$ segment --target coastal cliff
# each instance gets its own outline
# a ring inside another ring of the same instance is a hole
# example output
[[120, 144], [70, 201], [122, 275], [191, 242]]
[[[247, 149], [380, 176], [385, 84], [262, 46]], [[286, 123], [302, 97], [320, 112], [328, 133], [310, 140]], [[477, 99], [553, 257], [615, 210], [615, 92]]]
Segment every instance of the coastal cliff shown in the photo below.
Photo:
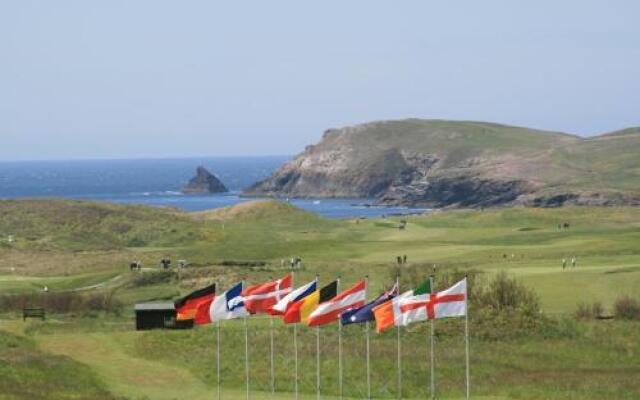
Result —
[[583, 138], [568, 134], [488, 123], [409, 119], [397, 121], [382, 121], [326, 131], [318, 144], [309, 146], [297, 157], [280, 168], [269, 178], [245, 190], [244, 195], [261, 196], [360, 198], [374, 199], [376, 204], [439, 207], [479, 207], [520, 204], [536, 206], [585, 205], [640, 205], [640, 161], [636, 158], [640, 151], [640, 129], [634, 128], [590, 138]]

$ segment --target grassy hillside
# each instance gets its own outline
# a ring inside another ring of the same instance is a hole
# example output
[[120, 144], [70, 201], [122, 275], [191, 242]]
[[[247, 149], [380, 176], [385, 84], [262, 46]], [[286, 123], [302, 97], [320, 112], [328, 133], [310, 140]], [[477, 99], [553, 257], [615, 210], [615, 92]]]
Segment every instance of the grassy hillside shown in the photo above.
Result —
[[579, 138], [573, 135], [491, 123], [472, 121], [457, 121], [408, 119], [406, 120], [374, 122], [345, 130], [344, 135], [339, 135], [330, 130], [320, 146], [332, 147], [336, 143], [349, 142], [359, 149], [384, 149], [397, 148], [417, 152], [446, 154], [449, 165], [466, 158], [502, 154], [506, 152], [523, 156], [530, 156], [532, 152], [548, 151], [556, 147], [580, 142]]
[[[228, 209], [189, 214], [171, 210], [62, 201], [42, 207], [40, 202], [7, 202], [30, 229], [20, 232], [18, 218], [2, 224], [18, 238], [0, 247], [0, 336], [0, 368], [20, 372], [20, 382], [45, 391], [49, 380], [82, 364], [79, 389], [85, 398], [109, 398], [114, 395], [130, 399], [210, 398], [215, 395], [215, 332], [210, 325], [187, 331], [134, 332], [132, 306], [134, 302], [174, 298], [216, 280], [223, 289], [243, 278], [254, 284], [288, 272], [286, 261], [292, 256], [302, 256], [304, 266], [294, 274], [297, 285], [319, 274], [322, 283], [341, 275], [344, 286], [369, 275], [371, 298], [389, 285], [399, 270], [405, 289], [437, 267], [436, 285], [442, 286], [446, 275], [455, 270], [472, 271], [482, 287], [503, 271], [537, 294], [544, 319], [527, 329], [528, 322], [508, 316], [478, 320], [478, 308], [472, 318], [472, 385], [474, 397], [489, 399], [637, 399], [640, 379], [638, 322], [618, 320], [578, 321], [572, 317], [579, 303], [602, 302], [606, 316], [614, 314], [613, 301], [625, 294], [637, 298], [640, 275], [640, 209], [572, 207], [554, 209], [522, 208], [448, 211], [414, 216], [356, 220], [326, 220], [281, 202], [254, 202]], [[437, 322], [438, 390], [442, 398], [461, 398], [464, 380], [462, 320]], [[403, 392], [406, 398], [424, 398], [428, 389], [426, 325], [418, 323], [403, 332]], [[224, 398], [244, 398], [242, 322], [229, 320], [222, 325]], [[252, 398], [270, 398], [268, 378], [269, 320], [257, 318], [249, 320]], [[395, 398], [395, 333], [387, 332], [372, 339], [374, 395], [379, 398]], [[348, 397], [362, 398], [364, 394], [364, 327], [345, 327], [345, 383]], [[292, 328], [276, 322], [277, 380], [278, 398], [292, 398]], [[302, 399], [314, 397], [315, 331], [300, 327], [301, 381]], [[323, 327], [322, 343], [323, 393], [330, 399], [336, 392], [336, 326]], [[146, 245], [127, 247], [113, 221], [125, 221], [133, 231], [142, 231], [149, 225], [162, 232]], [[19, 303], [24, 300], [47, 305], [51, 313], [46, 322], [19, 320]], [[90, 232], [93, 226], [109, 239], [109, 248], [97, 248], [92, 238], [70, 244], [64, 240], [71, 231]], [[193, 265], [183, 271], [160, 272], [157, 259], [167, 257], [188, 259]], [[76, 207], [80, 215], [93, 212], [94, 218], [75, 218], [61, 230], [50, 220], [64, 212], [73, 214]], [[58, 371], [44, 371], [38, 363], [22, 364], [19, 357], [34, 357], [63, 365]], [[173, 243], [170, 226], [174, 224], [197, 233]], [[59, 380], [48, 398], [69, 398], [67, 381]], [[0, 373], [0, 387], [16, 386], [16, 375]], [[141, 258], [145, 266], [142, 272], [128, 272], [128, 261]], [[563, 270], [560, 261], [577, 257], [577, 267]], [[395, 256], [407, 254], [409, 263], [398, 268]], [[40, 398], [13, 391], [10, 398]], [[406, 229], [398, 229], [401, 218], [407, 221]], [[22, 356], [7, 355], [19, 347]], [[40, 290], [44, 284], [51, 289], [46, 295]], [[27, 235], [35, 235], [39, 240], [28, 240]]]
[[40, 199], [36, 200], [0, 200], [0, 239], [12, 234], [17, 246], [31, 248], [38, 247], [47, 248], [51, 247], [69, 250], [103, 250], [127, 247], [160, 246], [174, 246], [200, 239], [202, 234], [190, 220], [175, 210], [134, 206], [127, 206], [80, 201], [53, 199]]
[[[171, 232], [171, 223], [180, 224], [196, 234], [166, 246], [116, 247], [109, 250], [76, 251], [83, 241], [64, 247], [68, 229], [55, 229], [53, 223], [44, 223], [30, 232], [56, 246], [40, 248], [18, 234], [15, 242], [0, 247], [0, 288], [15, 292], [38, 289], [47, 284], [52, 290], [66, 290], [102, 284], [102, 288], [135, 293], [147, 292], [157, 299], [153, 284], [120, 289], [136, 276], [127, 272], [130, 260], [141, 259], [147, 273], [157, 269], [159, 258], [186, 259], [195, 267], [182, 272], [181, 279], [157, 284], [162, 288], [187, 280], [176, 287], [183, 291], [207, 279], [208, 274], [230, 274], [234, 278], [246, 275], [249, 282], [258, 281], [283, 272], [282, 263], [293, 256], [302, 256], [304, 268], [299, 273], [300, 279], [311, 279], [317, 272], [327, 279], [340, 273], [349, 281], [368, 274], [375, 288], [385, 286], [395, 267], [396, 256], [406, 254], [411, 265], [428, 270], [436, 263], [441, 269], [470, 268], [488, 272], [503, 270], [516, 275], [542, 292], [542, 303], [549, 312], [571, 311], [577, 302], [596, 299], [610, 305], [615, 294], [631, 290], [640, 283], [640, 209], [571, 207], [560, 209], [517, 208], [498, 210], [437, 212], [421, 216], [399, 217], [354, 221], [326, 220], [283, 203], [273, 202], [248, 203], [228, 210], [189, 214], [160, 209], [71, 202], [58, 202], [68, 212], [76, 206], [82, 215], [89, 206], [105, 215], [90, 222], [73, 224], [73, 229], [90, 231], [94, 226], [117, 244], [122, 242], [110, 221], [122, 217], [134, 232], [152, 224], [168, 236], [158, 240], [169, 240], [172, 234], [184, 238], [183, 231]], [[38, 203], [27, 201], [10, 203], [19, 211], [26, 226], [37, 227], [42, 214], [31, 211]], [[576, 256], [578, 267], [570, 271], [561, 271], [561, 260]], [[266, 262], [264, 267], [242, 267], [242, 262]], [[589, 282], [587, 286], [580, 287], [569, 284], [573, 280]], [[397, 228], [401, 219], [408, 220], [407, 228], [401, 231]], [[558, 229], [558, 223], [570, 223], [570, 229]], [[117, 218], [115, 209], [126, 211], [126, 216]], [[12, 226], [3, 220], [4, 226], [15, 232], [18, 225]], [[92, 246], [95, 240], [88, 234], [88, 246]]]
[[70, 357], [45, 353], [39, 349], [33, 339], [15, 335], [4, 330], [0, 322], [0, 399], [6, 400], [23, 399], [62, 399], [67, 400], [83, 398], [106, 400], [115, 400], [116, 396], [112, 395], [105, 385], [91, 369]]
[[507, 204], [548, 205], [576, 204], [585, 205], [628, 205], [640, 203], [640, 176], [637, 155], [640, 148], [640, 133], [634, 128], [592, 138], [583, 138], [567, 134], [481, 122], [408, 119], [375, 122], [326, 131], [320, 142], [307, 148], [293, 160], [284, 165], [268, 179], [247, 190], [248, 194], [274, 196], [321, 197], [356, 197], [375, 198], [383, 204], [418, 204], [436, 207], [451, 206], [491, 206]]

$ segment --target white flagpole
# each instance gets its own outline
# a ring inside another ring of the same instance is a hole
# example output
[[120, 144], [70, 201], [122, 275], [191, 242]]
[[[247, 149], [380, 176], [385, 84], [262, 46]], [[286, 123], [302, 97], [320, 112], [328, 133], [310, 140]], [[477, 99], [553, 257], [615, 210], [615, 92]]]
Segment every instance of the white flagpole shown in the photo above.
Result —
[[[430, 335], [430, 359], [431, 375], [430, 373], [431, 383], [430, 387], [431, 393], [431, 399], [435, 400], [435, 366], [434, 337], [434, 332], [435, 328], [434, 326], [435, 316], [430, 322], [430, 326], [431, 330]], [[435, 293], [434, 282], [434, 277], [435, 276], [431, 275], [430, 280], [430, 295], [433, 295]]]
[[221, 400], [221, 388], [220, 365], [220, 322], [216, 321], [217, 338], [216, 355], [217, 353], [216, 360], [217, 368], [216, 372], [217, 378], [217, 400]]
[[[470, 367], [469, 344], [469, 337], [468, 316], [469, 312], [468, 307], [468, 286], [467, 286], [465, 296], [465, 342], [466, 364], [466, 400], [469, 400], [470, 396]], [[465, 281], [466, 285], [468, 285], [467, 275], [465, 275]]]
[[[249, 369], [249, 358], [248, 337], [248, 333], [247, 318], [246, 316], [242, 319], [244, 320], [245, 340], [245, 369], [246, 391], [246, 399], [249, 400], [250, 398], [250, 392]], [[244, 289], [245, 283], [243, 279], [242, 284], [243, 291]]]
[[[275, 384], [274, 361], [274, 323], [273, 316], [270, 316], [270, 364], [271, 386], [271, 390], [272, 398], [275, 393]], [[270, 276], [269, 281], [274, 280]], [[276, 290], [281, 289], [277, 285]], [[279, 297], [276, 297], [276, 300], [279, 300]]]
[[[297, 324], [293, 324], [294, 346], [294, 371], [295, 369], [294, 386], [295, 400], [299, 400], [298, 381], [298, 356], [297, 333]], [[295, 278], [292, 270], [292, 287], [294, 287]]]
[[[370, 356], [370, 321], [367, 320], [366, 323], [366, 362], [367, 384], [367, 399], [370, 400], [371, 398], [371, 379]], [[368, 289], [368, 274], [365, 278], [365, 304], [366, 302], [367, 295]]]
[[[342, 400], [343, 396], [343, 376], [342, 353], [342, 325], [341, 320], [339, 315], [338, 326], [338, 341], [339, 375], [338, 383], [339, 395], [339, 400]], [[340, 277], [338, 277], [337, 282], [337, 292], [340, 293]]]
[[295, 368], [295, 374], [294, 385], [295, 399], [297, 400], [299, 399], [298, 384], [298, 356], [297, 335], [297, 324], [294, 324], [293, 326], [294, 342], [294, 346], [295, 360], [294, 364]]
[[316, 326], [316, 367], [317, 373], [316, 380], [317, 396], [317, 400], [321, 400], [320, 387], [320, 330], [319, 326]]
[[[401, 327], [397, 325], [397, 396], [398, 400], [402, 400], [402, 384], [401, 351]], [[399, 275], [398, 273], [396, 280], [396, 284], [398, 288], [398, 291], [400, 294]]]
[[[320, 327], [316, 325], [316, 389], [317, 393], [316, 394], [317, 400], [321, 400], [320, 383]], [[318, 279], [318, 275], [316, 275], [316, 284], [317, 286]], [[320, 289], [316, 286], [319, 291]]]

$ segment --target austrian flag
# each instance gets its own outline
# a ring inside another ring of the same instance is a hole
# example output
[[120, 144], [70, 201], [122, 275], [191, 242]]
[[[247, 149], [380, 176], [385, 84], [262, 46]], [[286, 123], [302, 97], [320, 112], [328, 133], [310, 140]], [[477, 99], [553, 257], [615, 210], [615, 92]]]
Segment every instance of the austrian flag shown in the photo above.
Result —
[[366, 282], [362, 280], [348, 290], [342, 292], [330, 300], [320, 304], [309, 316], [307, 322], [308, 326], [317, 326], [327, 324], [335, 321], [339, 319], [341, 314], [346, 311], [354, 308], [358, 308], [364, 306], [366, 299]]
[[252, 314], [261, 313], [266, 313], [270, 312], [271, 308], [279, 302], [279, 301], [292, 291], [292, 279], [291, 275], [288, 275], [280, 279], [257, 285], [249, 286], [243, 290], [242, 295], [246, 309]]

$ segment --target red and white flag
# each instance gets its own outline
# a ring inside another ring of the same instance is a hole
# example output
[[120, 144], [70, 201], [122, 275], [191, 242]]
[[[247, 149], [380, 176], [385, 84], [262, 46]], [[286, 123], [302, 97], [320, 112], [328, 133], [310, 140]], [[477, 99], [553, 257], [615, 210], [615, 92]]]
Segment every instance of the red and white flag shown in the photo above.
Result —
[[418, 321], [451, 317], [465, 316], [467, 309], [467, 280], [465, 278], [449, 288], [440, 292], [406, 297], [400, 299], [399, 304], [400, 318], [399, 325], [405, 326]]
[[242, 295], [245, 307], [251, 314], [262, 313], [268, 313], [272, 307], [280, 301], [284, 297], [292, 291], [292, 278], [290, 274], [280, 279], [257, 285], [247, 287], [243, 290]]
[[308, 317], [307, 322], [308, 326], [317, 326], [327, 324], [338, 320], [342, 313], [350, 309], [364, 306], [366, 299], [366, 282], [362, 280], [349, 289], [342, 292], [330, 300], [320, 304], [317, 307]]

